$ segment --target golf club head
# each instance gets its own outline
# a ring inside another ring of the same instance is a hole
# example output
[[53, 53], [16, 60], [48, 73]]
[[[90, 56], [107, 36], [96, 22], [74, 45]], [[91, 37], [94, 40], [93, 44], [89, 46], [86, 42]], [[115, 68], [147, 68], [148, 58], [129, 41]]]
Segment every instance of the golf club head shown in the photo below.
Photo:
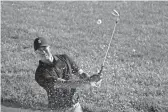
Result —
[[120, 18], [120, 14], [118, 13], [119, 12], [114, 9], [112, 13], [113, 16], [117, 17], [117, 18], [116, 22], [117, 24], [120, 19], [119, 16]]
[[114, 9], [112, 13], [113, 15], [119, 17], [121, 15]]

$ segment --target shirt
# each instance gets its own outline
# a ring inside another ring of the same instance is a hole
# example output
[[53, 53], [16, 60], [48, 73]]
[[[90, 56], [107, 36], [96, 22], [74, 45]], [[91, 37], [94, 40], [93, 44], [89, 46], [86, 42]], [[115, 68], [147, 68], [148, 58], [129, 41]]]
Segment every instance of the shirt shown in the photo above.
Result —
[[[76, 88], [71, 88], [67, 89], [63, 88], [54, 88], [54, 82], [57, 78], [61, 78], [66, 80], [70, 80], [73, 76], [72, 74], [78, 74], [79, 68], [75, 62], [69, 57], [65, 54], [61, 55], [56, 55], [52, 56], [54, 57], [53, 63], [49, 64], [45, 63], [40, 60], [38, 68], [36, 70], [35, 75], [35, 79], [38, 84], [46, 90], [48, 97], [48, 104], [49, 108], [54, 108], [52, 109], [59, 108], [65, 108], [70, 107], [74, 104], [78, 102], [79, 96], [80, 95], [76, 92]], [[57, 60], [56, 61], [56, 56], [59, 59]]]

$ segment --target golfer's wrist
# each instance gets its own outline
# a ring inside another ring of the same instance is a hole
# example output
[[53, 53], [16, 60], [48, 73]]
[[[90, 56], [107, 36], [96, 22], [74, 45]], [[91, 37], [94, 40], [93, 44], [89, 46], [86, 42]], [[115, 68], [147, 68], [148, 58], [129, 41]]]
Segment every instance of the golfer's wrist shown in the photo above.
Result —
[[90, 76], [86, 73], [81, 69], [78, 71], [80, 79], [86, 79]]
[[81, 74], [85, 72], [81, 69], [79, 69], [78, 73], [79, 71], [79, 74]]
[[85, 83], [86, 81], [86, 84], [90, 84], [91, 83], [90, 78], [91, 77], [88, 77], [84, 79], [83, 79]]

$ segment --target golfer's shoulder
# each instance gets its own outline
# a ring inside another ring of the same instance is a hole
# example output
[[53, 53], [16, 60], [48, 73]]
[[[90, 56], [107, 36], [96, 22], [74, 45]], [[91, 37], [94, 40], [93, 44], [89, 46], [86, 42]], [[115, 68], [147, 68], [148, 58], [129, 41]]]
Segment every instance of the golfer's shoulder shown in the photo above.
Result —
[[66, 57], [71, 57], [66, 54], [55, 54], [55, 56]]
[[37, 75], [43, 73], [44, 73], [45, 69], [44, 70], [45, 66], [45, 65], [40, 59], [38, 67], [36, 69], [35, 74]]
[[35, 75], [35, 79], [38, 83], [39, 81], [39, 80], [42, 76], [43, 73], [44, 75], [44, 70], [39, 64], [37, 68], [36, 67]]
[[70, 60], [71, 62], [72, 58], [66, 54], [55, 54], [54, 56], [60, 59], [66, 60]]

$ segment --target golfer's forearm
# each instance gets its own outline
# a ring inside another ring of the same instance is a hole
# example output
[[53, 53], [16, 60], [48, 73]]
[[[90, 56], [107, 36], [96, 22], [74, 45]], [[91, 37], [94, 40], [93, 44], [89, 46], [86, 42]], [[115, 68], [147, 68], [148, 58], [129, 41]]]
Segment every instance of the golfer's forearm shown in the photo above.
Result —
[[80, 87], [91, 83], [87, 80], [78, 80], [76, 81], [69, 81], [65, 82], [66, 86], [68, 87], [77, 88], [75, 87]]
[[66, 88], [73, 88], [80, 87], [86, 85], [91, 83], [87, 80], [74, 80], [76, 81], [72, 80], [73, 81], [69, 80], [64, 82], [58, 81], [56, 82], [56, 86]]

